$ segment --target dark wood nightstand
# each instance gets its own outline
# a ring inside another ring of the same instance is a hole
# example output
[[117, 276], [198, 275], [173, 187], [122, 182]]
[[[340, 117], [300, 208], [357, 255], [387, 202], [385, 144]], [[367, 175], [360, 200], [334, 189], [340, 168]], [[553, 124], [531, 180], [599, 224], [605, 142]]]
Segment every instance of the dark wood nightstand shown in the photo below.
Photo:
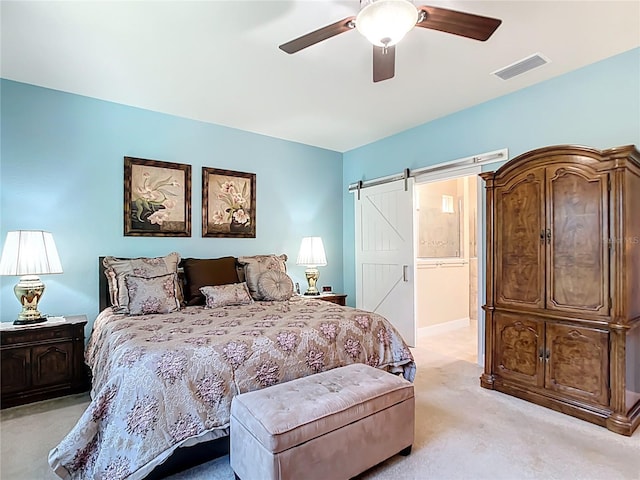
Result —
[[84, 330], [87, 320], [85, 315], [63, 317], [53, 317], [47, 322], [31, 326], [15, 326], [10, 323], [1, 323], [0, 328], [0, 409], [89, 390], [89, 381], [88, 370], [84, 362]]
[[315, 298], [343, 306], [347, 305], [346, 304], [346, 300], [347, 294], [329, 293], [321, 293], [321, 294], [311, 298]]

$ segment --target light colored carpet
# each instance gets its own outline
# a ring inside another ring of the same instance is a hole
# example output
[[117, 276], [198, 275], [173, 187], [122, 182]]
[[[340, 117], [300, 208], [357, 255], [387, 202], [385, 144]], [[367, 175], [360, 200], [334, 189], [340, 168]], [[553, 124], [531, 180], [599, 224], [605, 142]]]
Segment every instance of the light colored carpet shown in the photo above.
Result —
[[[396, 456], [361, 475], [359, 480], [402, 479], [591, 479], [595, 480], [640, 479], [640, 429], [630, 438], [611, 433], [605, 429], [509, 396], [480, 388], [478, 378], [482, 370], [475, 362], [475, 334], [473, 328], [429, 338], [422, 338], [414, 352], [418, 366], [416, 381], [416, 441], [409, 457]], [[86, 394], [3, 410], [0, 414], [0, 478], [10, 480], [54, 479], [46, 461], [48, 452], [70, 429], [88, 403]], [[172, 476], [171, 480], [233, 480], [233, 474], [226, 456]]]

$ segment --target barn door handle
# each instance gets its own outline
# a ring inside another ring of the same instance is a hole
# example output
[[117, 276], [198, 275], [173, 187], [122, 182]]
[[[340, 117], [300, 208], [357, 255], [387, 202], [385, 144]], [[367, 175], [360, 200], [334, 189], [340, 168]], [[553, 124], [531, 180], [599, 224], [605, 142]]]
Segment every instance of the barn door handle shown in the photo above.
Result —
[[403, 280], [404, 282], [408, 282], [408, 278], [407, 274], [408, 270], [408, 265], [403, 265]]

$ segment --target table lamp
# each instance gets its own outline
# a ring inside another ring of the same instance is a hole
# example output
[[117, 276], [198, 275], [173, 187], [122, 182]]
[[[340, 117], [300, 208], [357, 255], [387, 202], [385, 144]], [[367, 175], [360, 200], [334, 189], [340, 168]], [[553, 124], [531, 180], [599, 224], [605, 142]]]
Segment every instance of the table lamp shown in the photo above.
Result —
[[303, 237], [296, 264], [306, 266], [305, 275], [308, 282], [308, 288], [304, 295], [319, 295], [320, 293], [316, 286], [319, 275], [318, 266], [325, 266], [327, 263], [323, 243], [321, 237]]
[[8, 232], [0, 259], [0, 275], [11, 276], [22, 276], [14, 288], [15, 294], [22, 306], [22, 310], [14, 322], [17, 325], [27, 325], [46, 321], [46, 317], [42, 316], [38, 309], [38, 303], [44, 292], [45, 286], [38, 276], [42, 274], [54, 274], [63, 272], [55, 244], [51, 233], [42, 231], [21, 230]]

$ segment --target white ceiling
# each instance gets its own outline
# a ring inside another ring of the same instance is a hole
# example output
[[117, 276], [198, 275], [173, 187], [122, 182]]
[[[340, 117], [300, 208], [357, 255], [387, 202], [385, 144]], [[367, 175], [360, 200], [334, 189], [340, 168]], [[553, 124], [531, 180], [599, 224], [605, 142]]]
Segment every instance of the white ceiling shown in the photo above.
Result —
[[[396, 48], [396, 78], [373, 84], [371, 45], [356, 31], [349, 31], [290, 56], [278, 49], [278, 45], [358, 12], [359, 1], [176, 1], [89, 1], [1, 1], [1, 76], [8, 79], [227, 126], [343, 152], [443, 116], [640, 46], [640, 1], [415, 1], [416, 5], [436, 5], [502, 19], [503, 23], [486, 43], [420, 28], [412, 30]], [[544, 54], [551, 63], [504, 82], [489, 73], [537, 52]]]

